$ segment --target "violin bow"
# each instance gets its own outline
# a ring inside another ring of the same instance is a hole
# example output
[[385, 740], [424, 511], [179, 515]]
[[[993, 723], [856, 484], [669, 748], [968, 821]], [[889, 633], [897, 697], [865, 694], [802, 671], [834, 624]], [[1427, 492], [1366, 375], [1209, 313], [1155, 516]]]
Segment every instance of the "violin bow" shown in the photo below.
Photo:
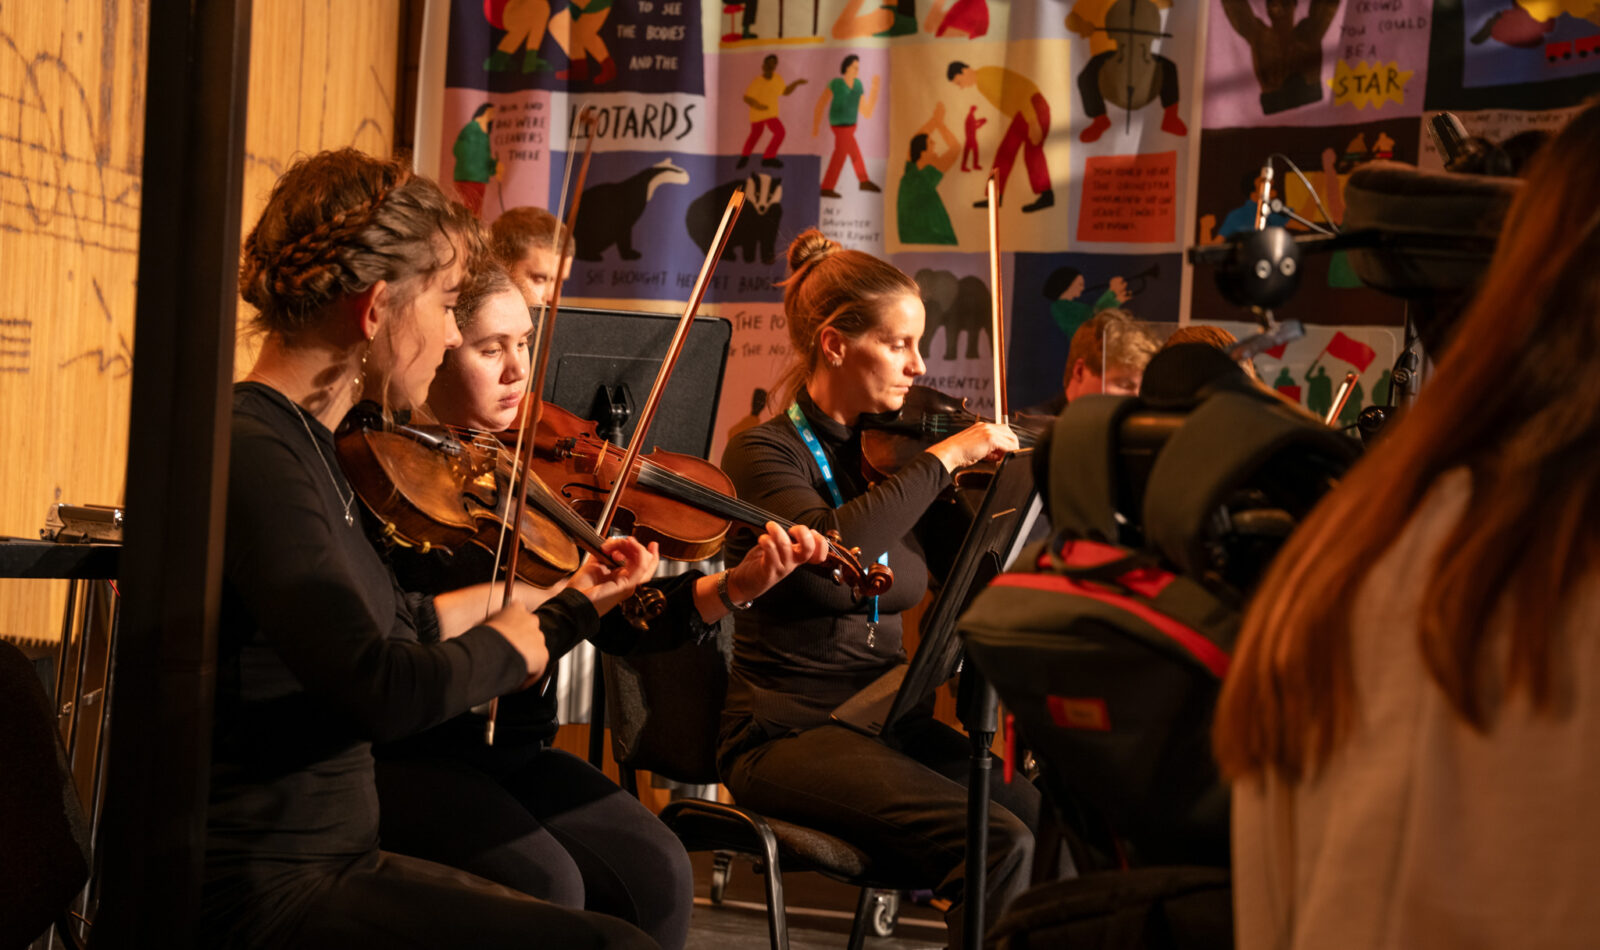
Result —
[[995, 393], [995, 422], [1002, 424], [1009, 422], [1005, 368], [1005, 336], [999, 236], [999, 191], [996, 176], [992, 171], [987, 180], [989, 254], [992, 321], [991, 336]]
[[[528, 377], [520, 414], [518, 436], [512, 455], [512, 471], [508, 486], [516, 503], [512, 518], [502, 524], [500, 545], [504, 547], [506, 531], [519, 531], [528, 505], [528, 483], [532, 476], [531, 458], [536, 440], [528, 435], [529, 429], [535, 428], [542, 414], [542, 395], [554, 324], [563, 285], [562, 275], [571, 259], [566, 249], [572, 238], [594, 144], [593, 107], [587, 107], [580, 112], [569, 139], [568, 156], [574, 151], [578, 126], [584, 127], [588, 134], [573, 197], [563, 233], [557, 234], [557, 266], [550, 301], [537, 323], [535, 363]], [[514, 595], [521, 544], [511, 543], [507, 554], [501, 607], [510, 603]], [[493, 746], [498, 710], [498, 696], [490, 700], [485, 729], [485, 743]], [[564, 176], [560, 201], [566, 202], [568, 177]], [[570, 160], [566, 172], [572, 170]]]
[[[542, 415], [542, 397], [554, 326], [564, 282], [561, 276], [571, 259], [566, 250], [573, 235], [591, 158], [594, 141], [592, 107], [586, 107], [578, 116], [578, 124], [589, 131], [564, 231], [557, 235], [557, 264], [551, 296], [536, 329], [536, 348], [521, 407], [517, 439], [513, 451], [513, 466], [510, 486], [517, 503], [511, 526], [520, 526], [527, 504], [526, 482], [531, 476], [531, 458], [535, 440], [528, 436], [529, 429], [536, 427]], [[508, 556], [502, 605], [509, 602], [514, 591], [520, 544], [511, 544]], [[564, 178], [561, 202], [565, 203], [567, 180]], [[519, 477], [524, 488], [518, 490]], [[576, 126], [573, 132], [575, 142]]]
[[745, 192], [741, 188], [731, 195], [719, 225], [649, 395], [641, 411], [619, 473], [596, 523], [596, 531], [603, 536], [607, 534], [617, 511], [621, 494], [637, 461], [665, 388], [683, 348], [691, 325], [718, 262], [730, 237], [732, 228], [745, 201]]

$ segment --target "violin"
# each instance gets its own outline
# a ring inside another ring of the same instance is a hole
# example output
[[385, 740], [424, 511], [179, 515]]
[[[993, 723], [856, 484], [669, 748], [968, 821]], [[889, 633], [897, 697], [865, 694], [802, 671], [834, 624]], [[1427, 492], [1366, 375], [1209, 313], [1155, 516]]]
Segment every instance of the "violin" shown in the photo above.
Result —
[[[640, 455], [631, 467], [615, 522], [643, 543], [658, 542], [663, 557], [674, 560], [699, 561], [720, 551], [726, 532], [734, 522], [760, 530], [770, 520], [787, 531], [795, 524], [738, 499], [726, 474], [705, 459], [658, 450]], [[625, 450], [599, 437], [595, 424], [547, 402], [532, 438], [531, 473], [583, 517], [596, 517], [622, 474]], [[882, 595], [892, 586], [893, 573], [882, 563], [862, 569], [859, 548], [847, 548], [836, 531], [827, 533], [828, 557], [819, 567], [863, 599]], [[501, 438], [515, 439], [513, 430]]]
[[[371, 403], [358, 406], [340, 426], [335, 440], [339, 461], [357, 495], [380, 523], [380, 541], [429, 553], [436, 550], [451, 554], [472, 544], [494, 555], [503, 526], [510, 524], [509, 467], [500, 465], [498, 454], [460, 441], [443, 428], [385, 424]], [[545, 588], [571, 575], [581, 565], [576, 537], [584, 537], [586, 549], [599, 552], [599, 538], [575, 534], [566, 507], [554, 503], [523, 511], [516, 534], [524, 556], [519, 558], [517, 578]]]
[[[980, 422], [991, 421], [978, 416], [967, 407], [965, 399], [925, 386], [913, 385], [908, 392], [901, 409], [895, 414], [863, 415], [860, 420], [863, 475], [872, 481], [881, 480], [897, 472], [927, 448]], [[1054, 417], [1020, 413], [1011, 417], [1011, 424], [1022, 447], [1032, 446], [1051, 425]], [[958, 488], [980, 487], [993, 468], [992, 463], [980, 463], [958, 471], [955, 481]]]

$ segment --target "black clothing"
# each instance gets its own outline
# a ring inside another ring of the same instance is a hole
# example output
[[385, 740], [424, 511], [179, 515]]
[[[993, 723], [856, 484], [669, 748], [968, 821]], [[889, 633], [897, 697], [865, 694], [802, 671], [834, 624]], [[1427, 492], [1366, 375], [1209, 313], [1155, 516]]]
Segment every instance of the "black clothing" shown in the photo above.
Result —
[[[458, 755], [394, 755], [378, 751], [377, 774], [385, 849], [450, 865], [560, 906], [578, 908], [619, 918], [640, 927], [666, 950], [684, 947], [693, 906], [693, 874], [687, 853], [678, 838], [642, 804], [585, 761], [560, 750], [536, 746], [502, 747], [497, 733], [496, 768], [484, 768], [468, 762], [481, 757], [468, 746]], [[480, 732], [470, 741], [485, 750]]]
[[[437, 642], [438, 624], [429, 599], [404, 592], [358, 527], [344, 522], [351, 490], [336, 464], [331, 432], [269, 387], [246, 382], [235, 387], [207, 839], [202, 928], [205, 946], [263, 946], [290, 943], [342, 881], [368, 873], [380, 861], [371, 740], [394, 738], [431, 726], [478, 702], [519, 688], [527, 673], [522, 656], [500, 633], [482, 624], [449, 641]], [[539, 612], [542, 627], [557, 641], [591, 632], [599, 621], [587, 599], [575, 594], [554, 600]], [[419, 911], [445, 915], [476, 886], [490, 886], [464, 875], [448, 886], [410, 878], [404, 869], [386, 872], [385, 880], [407, 879]], [[592, 929], [573, 913], [520, 897], [505, 909], [520, 919], [567, 917], [584, 932]], [[509, 904], [497, 890], [487, 904]]]
[[[946, 915], [951, 948], [961, 947], [966, 843], [967, 784], [971, 746], [966, 736], [929, 717], [908, 717], [888, 745], [841, 726], [826, 725], [766, 743], [735, 759], [723, 779], [737, 802], [760, 813], [825, 831], [868, 851], [876, 859], [915, 876], [920, 869], [929, 888], [953, 902]], [[990, 778], [991, 800], [987, 870], [987, 920], [996, 920], [1004, 906], [1028, 884], [1040, 796], [1035, 788], [1021, 777], [1006, 785], [996, 769]]]
[[[423, 733], [378, 747], [377, 787], [382, 808], [382, 840], [386, 849], [447, 864], [553, 903], [616, 916], [642, 928], [666, 950], [678, 950], [686, 941], [693, 900], [693, 872], [680, 840], [642, 804], [585, 761], [548, 747], [557, 730], [555, 654], [552, 650], [548, 684], [501, 698], [493, 747], [484, 743], [486, 717], [469, 711]], [[666, 611], [642, 631], [628, 623], [620, 609], [608, 612], [588, 638], [602, 651], [617, 655], [666, 650], [715, 631], [701, 620], [692, 596], [698, 570], [649, 582], [666, 596]], [[403, 583], [421, 590], [447, 590], [483, 582], [491, 576], [489, 554], [468, 545], [449, 557], [399, 547], [387, 553]]]
[[348, 950], [374, 948], [385, 950], [437, 950], [441, 948], [558, 948], [564, 950], [648, 950], [655, 945], [630, 924], [612, 917], [567, 909], [533, 899], [454, 868], [389, 852], [373, 852], [330, 881], [311, 898], [306, 924], [289, 944], [296, 950]]
[[[818, 466], [787, 415], [782, 414], [732, 437], [722, 463], [742, 500], [819, 531], [838, 530], [848, 546], [859, 547], [864, 568], [886, 551], [895, 582], [878, 606], [880, 617], [872, 646], [867, 643], [872, 604], [818, 572], [798, 569], [757, 600], [753, 609], [735, 615], [734, 652], [720, 753], [721, 757], [748, 747], [738, 733], [752, 723], [770, 738], [825, 724], [832, 709], [907, 657], [901, 642], [901, 612], [919, 603], [928, 586], [927, 551], [913, 529], [951, 478], [933, 455], [924, 453], [868, 493], [854, 431], [820, 413], [803, 392], [799, 402], [826, 454], [845, 504], [835, 509]], [[755, 544], [753, 532], [730, 532], [725, 555], [734, 564]]]
[[[924, 712], [908, 715], [893, 734], [876, 741], [827, 722], [831, 709], [904, 659], [899, 612], [919, 602], [928, 586], [929, 543], [961, 540], [913, 532], [951, 479], [938, 459], [927, 452], [870, 490], [860, 473], [859, 444], [852, 429], [824, 416], [803, 391], [798, 401], [827, 456], [845, 505], [835, 510], [816, 461], [785, 413], [732, 438], [722, 462], [742, 499], [821, 531], [837, 528], [868, 564], [886, 549], [896, 582], [882, 599], [874, 646], [868, 644], [867, 628], [872, 606], [813, 572], [796, 571], [736, 617], [734, 655], [719, 752], [719, 772], [736, 800], [759, 811], [839, 836], [890, 865], [925, 874], [927, 884], [954, 903], [947, 915], [954, 947], [959, 945], [963, 905], [968, 741]], [[993, 786], [987, 895], [991, 920], [1027, 882], [1040, 797], [1031, 785]], [[739, 558], [751, 542], [748, 535], [729, 539], [728, 557]]]
[[[464, 750], [520, 749], [550, 743], [557, 734], [557, 660], [577, 645], [576, 639], [551, 648], [547, 680], [538, 687], [502, 697], [497, 715], [495, 747], [484, 745], [485, 717], [470, 711], [429, 730], [399, 742], [394, 751], [434, 753]], [[669, 650], [688, 640], [710, 635], [714, 628], [703, 623], [693, 603], [693, 584], [701, 572], [691, 571], [648, 582], [666, 597], [666, 611], [642, 631], [627, 622], [621, 609], [611, 610], [585, 638], [603, 652], [615, 655]], [[414, 549], [394, 548], [385, 553], [405, 589], [435, 593], [483, 583], [492, 578], [489, 552], [469, 544], [453, 555], [421, 554]], [[378, 531], [369, 523], [369, 536], [378, 537]]]

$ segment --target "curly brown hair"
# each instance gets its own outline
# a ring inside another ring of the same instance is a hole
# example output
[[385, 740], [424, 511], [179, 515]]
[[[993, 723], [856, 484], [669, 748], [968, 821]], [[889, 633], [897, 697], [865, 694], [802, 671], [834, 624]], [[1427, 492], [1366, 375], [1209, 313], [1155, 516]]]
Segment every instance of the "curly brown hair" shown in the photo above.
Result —
[[477, 223], [466, 208], [449, 200], [433, 181], [413, 174], [404, 164], [346, 148], [301, 158], [279, 178], [257, 223], [242, 245], [239, 293], [259, 311], [253, 322], [255, 328], [291, 337], [315, 324], [326, 305], [387, 280], [397, 308], [403, 310], [427, 280], [465, 254], [471, 262], [483, 254], [483, 240]]

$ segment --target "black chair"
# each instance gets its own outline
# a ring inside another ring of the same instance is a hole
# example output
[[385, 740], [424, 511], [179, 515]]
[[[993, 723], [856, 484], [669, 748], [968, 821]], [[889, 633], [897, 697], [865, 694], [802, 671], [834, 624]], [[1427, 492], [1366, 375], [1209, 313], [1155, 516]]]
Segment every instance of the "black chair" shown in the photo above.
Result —
[[0, 640], [0, 768], [0, 841], [5, 841], [5, 860], [0, 862], [0, 949], [24, 947], [55, 923], [60, 938], [70, 947], [80, 946], [69, 918], [69, 907], [89, 878], [89, 833], [57, 730], [54, 712], [34, 664], [14, 645]]
[[[726, 639], [633, 657], [604, 657], [607, 686], [607, 717], [612, 729], [613, 754], [623, 770], [624, 786], [634, 792], [632, 770], [645, 770], [684, 784], [712, 785], [718, 782], [715, 758], [720, 715], [728, 678]], [[718, 875], [725, 875], [732, 853], [752, 858], [765, 878], [770, 939], [773, 950], [788, 950], [782, 871], [813, 871], [861, 889], [849, 943], [850, 950], [861, 950], [869, 925], [880, 937], [891, 934], [897, 914], [899, 891], [932, 885], [905, 869], [887, 867], [848, 842], [822, 832], [760, 815], [738, 806], [688, 797], [671, 802], [659, 815], [690, 851], [718, 851]]]

